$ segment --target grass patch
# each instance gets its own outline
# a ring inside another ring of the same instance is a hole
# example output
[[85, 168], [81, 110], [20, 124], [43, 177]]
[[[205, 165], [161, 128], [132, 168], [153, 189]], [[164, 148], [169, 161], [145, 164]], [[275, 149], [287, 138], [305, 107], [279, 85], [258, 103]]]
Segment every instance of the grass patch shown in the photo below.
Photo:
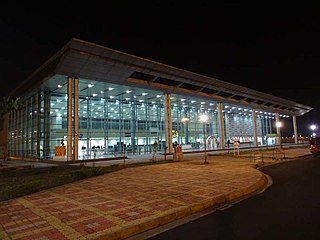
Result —
[[[123, 169], [123, 165], [116, 164], [111, 166], [99, 167], [76, 166], [70, 165], [65, 165], [49, 167], [30, 168], [18, 170], [10, 170], [0, 171], [0, 202], [11, 199], [23, 196], [43, 190], [73, 182], [95, 176], [101, 175]], [[171, 161], [162, 161], [160, 162], [150, 162], [131, 164], [126, 165], [126, 168], [158, 164], [173, 162]]]

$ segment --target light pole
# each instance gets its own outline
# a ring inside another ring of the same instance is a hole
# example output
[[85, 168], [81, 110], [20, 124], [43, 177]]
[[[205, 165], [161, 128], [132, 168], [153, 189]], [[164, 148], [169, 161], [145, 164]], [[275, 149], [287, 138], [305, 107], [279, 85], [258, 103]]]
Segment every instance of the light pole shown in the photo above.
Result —
[[[182, 117], [181, 119], [182, 125], [183, 133], [185, 140], [185, 144], [188, 144], [188, 134], [187, 123], [189, 120], [190, 119], [186, 117]], [[184, 125], [185, 123], [185, 127]], [[184, 130], [185, 128], [185, 132]]]
[[276, 123], [277, 137], [276, 141], [276, 145], [280, 145], [281, 148], [281, 134], [280, 129], [282, 126], [282, 122], [278, 121]]
[[311, 136], [314, 137], [316, 136], [316, 133], [314, 132], [317, 128], [318, 127], [314, 124], [313, 124], [311, 125], [310, 126], [310, 130], [311, 128], [312, 132]]
[[204, 114], [200, 116], [200, 120], [203, 124], [204, 136], [204, 145], [205, 159], [204, 164], [208, 164], [209, 162], [207, 160], [206, 145], [206, 123], [208, 119], [208, 116]]
[[312, 124], [310, 127], [311, 130], [313, 131], [318, 127], [314, 124]]

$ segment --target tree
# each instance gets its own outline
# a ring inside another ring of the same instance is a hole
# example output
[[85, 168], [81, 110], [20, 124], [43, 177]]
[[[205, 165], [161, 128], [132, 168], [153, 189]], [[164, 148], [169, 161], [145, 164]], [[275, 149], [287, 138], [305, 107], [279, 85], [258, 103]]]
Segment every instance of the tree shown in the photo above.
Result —
[[3, 158], [6, 160], [8, 155], [8, 147], [7, 149], [8, 143], [8, 123], [9, 119], [8, 115], [11, 111], [15, 111], [18, 110], [23, 107], [23, 105], [20, 99], [21, 98], [13, 99], [9, 96], [5, 96], [0, 99], [0, 146], [1, 144]]
[[5, 114], [10, 112], [11, 111], [17, 110], [21, 108], [22, 107], [22, 103], [20, 99], [21, 98], [13, 99], [9, 96], [4, 96], [6, 97], [2, 97], [2, 99], [0, 101], [0, 117], [3, 117]]

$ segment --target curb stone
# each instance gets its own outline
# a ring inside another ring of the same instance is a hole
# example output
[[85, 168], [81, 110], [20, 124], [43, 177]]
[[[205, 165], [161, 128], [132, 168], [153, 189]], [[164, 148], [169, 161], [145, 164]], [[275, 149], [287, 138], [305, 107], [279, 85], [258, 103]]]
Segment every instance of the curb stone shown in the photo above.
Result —
[[260, 179], [255, 183], [249, 187], [226, 194], [220, 195], [216, 198], [208, 199], [200, 203], [197, 203], [188, 207], [184, 207], [183, 209], [169, 213], [147, 221], [143, 222], [138, 225], [133, 225], [126, 228], [122, 230], [117, 231], [111, 234], [107, 234], [97, 239], [102, 240], [106, 239], [111, 240], [117, 239], [118, 240], [122, 240], [158, 227], [175, 221], [210, 208], [214, 207], [218, 207], [221, 205], [229, 203], [234, 202], [244, 197], [254, 193], [262, 189], [268, 185], [268, 178], [262, 172]]

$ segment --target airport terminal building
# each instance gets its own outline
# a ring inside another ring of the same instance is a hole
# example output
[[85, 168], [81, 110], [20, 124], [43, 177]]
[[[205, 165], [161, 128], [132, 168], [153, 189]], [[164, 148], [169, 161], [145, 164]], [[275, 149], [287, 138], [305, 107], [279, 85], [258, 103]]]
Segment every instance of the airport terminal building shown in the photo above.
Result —
[[296, 144], [298, 135], [296, 117], [309, 112], [313, 108], [298, 103], [216, 79], [135, 56], [77, 39], [71, 39], [67, 44], [17, 87], [10, 95], [15, 98], [20, 97], [24, 105], [19, 111], [12, 111], [9, 115], [8, 142], [8, 153], [10, 157], [19, 158], [48, 159], [64, 158], [66, 160], [75, 160], [128, 155], [148, 154], [156, 147], [158, 152], [172, 153], [174, 145], [181, 145], [184, 151], [198, 151], [206, 147], [207, 150], [222, 149], [226, 148], [235, 141], [252, 146], [259, 146], [275, 144], [274, 140], [279, 140], [280, 129], [274, 126], [276, 121], [291, 117]]

